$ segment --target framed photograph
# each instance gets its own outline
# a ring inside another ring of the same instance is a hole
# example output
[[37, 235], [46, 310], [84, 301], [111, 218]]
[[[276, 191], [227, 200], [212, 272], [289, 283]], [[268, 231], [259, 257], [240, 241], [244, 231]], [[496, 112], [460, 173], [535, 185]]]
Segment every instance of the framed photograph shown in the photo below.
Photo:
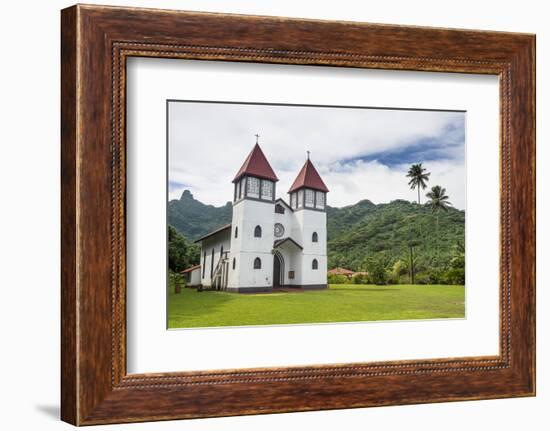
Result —
[[535, 39], [534, 35], [79, 5], [62, 10], [62, 419], [76, 425], [97, 424], [529, 396], [535, 395]]

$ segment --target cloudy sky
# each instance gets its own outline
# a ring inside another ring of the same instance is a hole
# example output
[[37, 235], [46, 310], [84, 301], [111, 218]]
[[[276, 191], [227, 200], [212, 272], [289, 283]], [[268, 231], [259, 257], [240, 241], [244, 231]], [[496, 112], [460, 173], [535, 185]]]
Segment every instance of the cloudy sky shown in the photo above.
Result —
[[201, 202], [218, 206], [232, 200], [233, 188], [231, 181], [255, 143], [255, 133], [260, 134], [259, 143], [279, 179], [277, 186], [277, 195], [287, 200], [287, 191], [306, 159], [306, 151], [310, 151], [312, 160], [330, 191], [327, 200], [328, 205], [340, 207], [353, 204], [366, 198], [377, 204], [397, 199], [416, 200], [418, 193], [409, 188], [406, 173], [411, 164], [421, 162], [431, 174], [428, 186], [440, 185], [446, 188], [453, 206], [465, 209], [465, 113], [457, 112], [397, 110], [362, 108], [317, 107], [181, 102], [169, 102], [168, 122], [169, 144], [169, 199], [177, 199], [186, 188]]

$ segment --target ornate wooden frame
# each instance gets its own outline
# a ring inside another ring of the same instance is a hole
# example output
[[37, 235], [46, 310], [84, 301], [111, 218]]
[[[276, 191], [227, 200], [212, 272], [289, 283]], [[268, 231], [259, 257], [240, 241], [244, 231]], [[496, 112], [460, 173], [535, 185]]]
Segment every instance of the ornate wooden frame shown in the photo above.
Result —
[[[76, 425], [344, 408], [535, 395], [535, 35], [263, 17], [78, 5], [62, 11], [61, 43], [62, 47], [62, 152], [62, 376], [61, 417], [66, 421]], [[493, 357], [464, 357], [433, 360], [346, 364], [323, 366], [127, 375], [125, 361], [125, 66], [127, 57], [136, 56], [351, 67], [492, 74], [500, 76], [501, 136], [501, 309], [500, 355]]]

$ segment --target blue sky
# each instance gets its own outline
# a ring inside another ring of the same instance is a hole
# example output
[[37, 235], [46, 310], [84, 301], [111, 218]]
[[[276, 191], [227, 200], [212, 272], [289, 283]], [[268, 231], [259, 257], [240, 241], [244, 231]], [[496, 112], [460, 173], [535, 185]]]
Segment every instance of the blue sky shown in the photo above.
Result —
[[200, 200], [207, 204], [222, 205], [232, 198], [232, 179], [255, 142], [255, 133], [260, 134], [259, 143], [280, 180], [277, 185], [277, 194], [283, 198], [306, 158], [306, 151], [311, 151], [311, 158], [330, 190], [328, 205], [339, 206], [349, 205], [363, 199], [369, 199], [376, 203], [387, 202], [396, 199], [416, 200], [416, 192], [409, 189], [405, 175], [410, 164], [421, 162], [431, 173], [429, 186], [440, 185], [446, 188], [454, 205], [462, 210], [465, 206], [465, 112], [389, 109], [372, 109], [175, 102], [169, 102], [169, 198], [178, 198], [184, 189], [188, 189]]
[[463, 158], [464, 148], [464, 127], [459, 124], [450, 123], [440, 136], [414, 139], [397, 148], [390, 149], [370, 154], [361, 155], [349, 161], [357, 160], [368, 161], [377, 161], [387, 166], [391, 167], [406, 164], [416, 163], [419, 161], [437, 161], [448, 160], [450, 161]]

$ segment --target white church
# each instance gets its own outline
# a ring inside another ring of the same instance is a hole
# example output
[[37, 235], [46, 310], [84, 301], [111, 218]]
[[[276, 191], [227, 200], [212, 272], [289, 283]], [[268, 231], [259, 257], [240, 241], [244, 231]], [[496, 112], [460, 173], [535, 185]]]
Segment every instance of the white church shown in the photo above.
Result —
[[288, 191], [289, 203], [276, 197], [276, 185], [278, 179], [257, 141], [254, 147], [233, 179], [234, 187], [232, 222], [203, 236], [196, 241], [201, 247], [201, 265], [193, 269], [192, 279], [198, 279], [203, 287], [242, 293], [271, 291], [275, 288], [320, 289], [327, 287], [327, 243], [326, 196], [328, 189], [310, 160], [309, 156]]

